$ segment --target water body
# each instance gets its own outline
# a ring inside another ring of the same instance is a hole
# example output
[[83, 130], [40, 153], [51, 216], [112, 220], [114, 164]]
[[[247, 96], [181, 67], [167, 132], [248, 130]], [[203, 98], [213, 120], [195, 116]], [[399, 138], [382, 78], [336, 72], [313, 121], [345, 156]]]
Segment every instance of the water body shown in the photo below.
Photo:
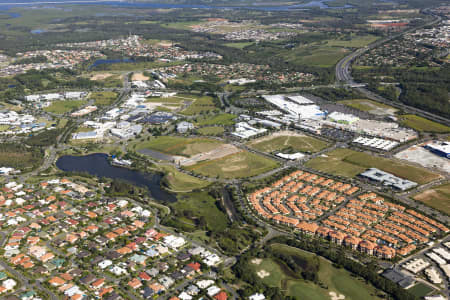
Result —
[[45, 29], [33, 29], [35, 30], [31, 30], [30, 33], [35, 34], [41, 34], [47, 32]]
[[0, 0], [0, 10], [7, 10], [11, 8], [27, 6], [31, 5], [62, 4], [99, 5], [117, 6], [119, 7], [138, 8], [161, 9], [180, 8], [205, 9], [248, 9], [253, 10], [276, 11], [283, 11], [306, 8], [318, 7], [324, 9], [339, 9], [352, 7], [351, 5], [337, 6], [329, 6], [325, 3], [333, 0], [314, 0], [307, 3], [295, 5], [269, 6], [224, 6], [226, 7], [197, 4], [176, 4], [154, 3], [140, 3], [115, 0], [107, 0], [103, 1], [99, 0], [96, 1], [86, 0], [18, 0], [20, 1], [13, 0]]
[[100, 60], [96, 60], [92, 65], [90, 65], [88, 69], [91, 69], [96, 67], [100, 65], [107, 64], [124, 63], [131, 63], [135, 61], [131, 59], [98, 59]]
[[60, 170], [71, 172], [85, 172], [98, 177], [103, 177], [124, 180], [138, 186], [147, 187], [150, 192], [151, 197], [159, 201], [166, 202], [173, 202], [177, 200], [175, 195], [166, 191], [160, 187], [162, 176], [158, 174], [145, 173], [111, 165], [106, 154], [98, 153], [84, 156], [62, 156], [57, 160], [56, 165]]

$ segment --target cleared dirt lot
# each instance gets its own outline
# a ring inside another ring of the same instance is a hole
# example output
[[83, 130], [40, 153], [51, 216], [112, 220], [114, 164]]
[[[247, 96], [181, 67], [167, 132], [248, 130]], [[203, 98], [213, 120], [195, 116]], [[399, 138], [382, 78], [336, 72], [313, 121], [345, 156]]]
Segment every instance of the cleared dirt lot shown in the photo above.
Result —
[[133, 73], [132, 77], [132, 81], [144, 81], [149, 80], [149, 77], [145, 76], [143, 73]]
[[221, 158], [225, 156], [230, 155], [241, 151], [243, 151], [233, 145], [228, 144], [224, 144], [224, 145], [210, 151], [205, 152], [197, 154], [189, 158], [182, 158], [177, 162], [181, 165], [184, 166], [188, 166], [193, 165], [201, 161], [217, 159]]
[[443, 172], [450, 173], [450, 160], [446, 158], [441, 157], [430, 152], [419, 145], [416, 145], [396, 154], [395, 157], [401, 159], [416, 163], [428, 168], [435, 168]]
[[98, 73], [100, 74], [96, 74], [91, 77], [90, 80], [94, 81], [103, 80], [110, 77], [114, 75], [115, 74], [109, 73]]

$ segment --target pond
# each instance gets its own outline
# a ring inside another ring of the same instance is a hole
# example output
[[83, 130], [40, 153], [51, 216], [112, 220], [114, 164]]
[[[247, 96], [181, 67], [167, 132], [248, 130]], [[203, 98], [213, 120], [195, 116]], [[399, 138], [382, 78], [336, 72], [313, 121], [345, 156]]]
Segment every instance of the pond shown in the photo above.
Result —
[[173, 202], [177, 200], [175, 195], [164, 190], [161, 186], [162, 175], [155, 173], [144, 173], [126, 168], [114, 166], [109, 163], [107, 154], [99, 153], [82, 156], [72, 156], [68, 155], [60, 157], [56, 162], [56, 166], [63, 171], [72, 172], [85, 172], [98, 177], [103, 177], [123, 180], [131, 183], [137, 186], [146, 187], [148, 188], [151, 197], [158, 201], [167, 202]]

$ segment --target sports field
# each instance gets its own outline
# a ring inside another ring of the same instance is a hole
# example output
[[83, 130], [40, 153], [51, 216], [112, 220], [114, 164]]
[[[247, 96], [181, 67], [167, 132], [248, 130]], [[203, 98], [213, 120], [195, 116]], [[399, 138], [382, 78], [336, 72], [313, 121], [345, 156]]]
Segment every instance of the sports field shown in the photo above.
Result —
[[423, 283], [419, 283], [414, 286], [408, 289], [409, 292], [419, 298], [421, 298], [429, 294], [429, 293], [433, 291], [433, 289], [427, 285], [426, 285]]
[[414, 196], [413, 199], [424, 203], [427, 205], [443, 212], [450, 215], [450, 183], [442, 185], [424, 191]]
[[64, 100], [60, 101], [55, 101], [49, 106], [44, 108], [44, 111], [56, 114], [62, 114], [70, 112], [79, 108], [87, 103], [87, 101], [83, 100]]
[[136, 150], [148, 149], [158, 151], [170, 155], [176, 155], [188, 157], [201, 153], [206, 152], [213, 150], [224, 144], [219, 141], [211, 139], [203, 138], [189, 138], [166, 136], [159, 137], [153, 138], [148, 141], [131, 143], [136, 145]]
[[[280, 261], [276, 261], [270, 258], [262, 259], [256, 258], [250, 261], [250, 265], [262, 282], [270, 286], [277, 287], [285, 291], [288, 296], [294, 296], [298, 299], [331, 300], [330, 292], [345, 296], [345, 299], [350, 299], [354, 300], [365, 299], [369, 300], [376, 299], [380, 299], [375, 296], [376, 290], [373, 286], [367, 284], [361, 279], [353, 277], [349, 272], [344, 269], [338, 269], [332, 266], [330, 262], [322, 258], [318, 258], [320, 264], [318, 273], [319, 281], [328, 287], [328, 289], [322, 288], [318, 284], [300, 279], [294, 278], [291, 270]], [[297, 257], [302, 260], [308, 260], [313, 259], [315, 255], [286, 245], [278, 244], [274, 244], [270, 246], [278, 253], [293, 257]]]
[[245, 151], [241, 151], [218, 159], [200, 162], [194, 165], [185, 167], [186, 169], [202, 175], [210, 177], [229, 178], [238, 178], [251, 177], [271, 170], [279, 166], [277, 162], [259, 155]]
[[415, 115], [403, 115], [399, 117], [400, 124], [404, 126], [409, 127], [415, 130], [422, 132], [445, 133], [450, 132], [450, 127], [444, 125]]
[[363, 152], [359, 152], [348, 149], [337, 149], [315, 158], [307, 162], [305, 166], [327, 173], [352, 178], [369, 168], [373, 167], [393, 174], [399, 177], [413, 181], [422, 184], [438, 179], [440, 176], [425, 169], [409, 165], [392, 159], [388, 159], [375, 156]]
[[286, 133], [280, 132], [279, 134], [275, 134], [269, 137], [265, 137], [249, 142], [248, 144], [250, 147], [263, 152], [271, 153], [281, 151], [314, 153], [326, 148], [329, 144], [323, 141], [309, 136], [303, 135], [297, 135]]

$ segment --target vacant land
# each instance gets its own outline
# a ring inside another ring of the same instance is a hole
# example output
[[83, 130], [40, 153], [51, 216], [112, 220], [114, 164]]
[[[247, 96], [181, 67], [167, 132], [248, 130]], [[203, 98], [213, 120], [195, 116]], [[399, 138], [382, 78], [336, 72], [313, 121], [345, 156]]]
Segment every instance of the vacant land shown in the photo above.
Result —
[[183, 110], [181, 113], [185, 115], [195, 115], [203, 113], [209, 113], [217, 109], [212, 97], [208, 96], [204, 96], [200, 97], [197, 97], [190, 106]]
[[394, 115], [397, 110], [393, 107], [380, 103], [367, 99], [353, 99], [351, 100], [345, 100], [337, 102], [340, 103], [362, 111], [368, 112], [377, 115]]
[[297, 64], [311, 66], [328, 68], [333, 66], [350, 51], [344, 48], [325, 45], [310, 45], [308, 46], [304, 46], [298, 47], [288, 53], [283, 57], [288, 61]]
[[90, 94], [90, 99], [93, 99], [94, 101], [94, 105], [99, 106], [104, 106], [111, 105], [117, 98], [117, 93], [113, 92], [105, 91], [103, 92], [94, 92]]
[[197, 130], [199, 134], [207, 136], [213, 136], [220, 135], [224, 133], [224, 128], [219, 126], [207, 126], [209, 127], [204, 127]]
[[0, 146], [0, 166], [5, 167], [11, 167], [22, 171], [26, 170], [28, 171], [40, 165], [42, 161], [43, 157], [42, 153], [36, 147], [34, 148], [26, 147], [22, 144], [2, 143]]
[[211, 139], [203, 138], [187, 138], [167, 136], [163, 136], [161, 137], [154, 138], [149, 141], [142, 142], [138, 142], [136, 145], [136, 150], [148, 149], [164, 153], [164, 154], [181, 156], [190, 157], [197, 154], [213, 150], [219, 147], [223, 144], [219, 141]]
[[47, 112], [53, 113], [56, 114], [62, 114], [70, 112], [79, 108], [87, 103], [87, 101], [83, 100], [64, 100], [60, 101], [55, 101], [49, 106], [43, 109]]
[[200, 218], [204, 220], [208, 229], [214, 231], [224, 231], [227, 227], [228, 221], [226, 216], [223, 212], [219, 210], [216, 204], [216, 200], [205, 192], [182, 194], [178, 196], [178, 200], [170, 205], [175, 210], [178, 217], [182, 217], [178, 221], [194, 224], [194, 229], [196, 224]]
[[312, 137], [304, 135], [297, 134], [290, 132], [280, 132], [273, 135], [269, 137], [264, 137], [248, 143], [250, 147], [260, 151], [271, 153], [280, 151], [283, 152], [285, 151], [290, 152], [299, 152], [314, 153], [319, 151], [325, 148], [329, 145], [328, 143]]
[[327, 45], [332, 46], [349, 47], [354, 48], [360, 48], [365, 46], [373, 42], [378, 39], [378, 37], [373, 35], [364, 35], [362, 36], [356, 36], [350, 37], [346, 39], [335, 39], [329, 40], [327, 41]]
[[239, 49], [242, 49], [253, 44], [253, 42], [231, 42], [233, 43], [228, 43], [224, 44], [225, 46]]
[[163, 179], [163, 183], [172, 191], [177, 192], [189, 192], [195, 189], [200, 189], [209, 185], [209, 182], [197, 178], [183, 173], [176, 170], [173, 166], [163, 165], [161, 167], [165, 174]]
[[199, 118], [196, 123], [196, 124], [200, 126], [211, 125], [221, 125], [225, 126], [230, 125], [234, 125], [235, 123], [234, 118], [235, 120], [237, 116], [233, 114], [223, 113], [225, 114], [219, 114], [212, 117]]
[[210, 177], [229, 178], [236, 178], [251, 177], [271, 170], [278, 167], [278, 163], [262, 156], [245, 151], [241, 151], [218, 159], [201, 162], [185, 168], [186, 169], [202, 175]]
[[439, 178], [439, 175], [431, 172], [423, 168], [413, 166], [390, 159], [383, 158], [371, 155], [363, 152], [359, 152], [348, 149], [336, 149], [322, 156], [313, 159], [307, 162], [306, 166], [331, 174], [352, 178], [366, 170], [366, 169], [374, 167], [393, 174], [399, 177], [413, 181], [420, 184], [424, 184]]
[[442, 185], [432, 188], [415, 195], [414, 200], [420, 201], [424, 203], [429, 206], [446, 213], [450, 215], [450, 183]]
[[450, 127], [443, 125], [415, 115], [403, 115], [399, 117], [399, 119], [400, 123], [404, 126], [409, 127], [415, 130], [422, 132], [426, 132], [443, 133], [450, 132]]
[[146, 76], [142, 73], [133, 73], [132, 77], [132, 81], [145, 81], [151, 79], [147, 76]]
[[[318, 284], [293, 277], [294, 275], [282, 262], [267, 258], [260, 260], [257, 259], [251, 260], [250, 264], [256, 275], [260, 277], [261, 281], [270, 286], [277, 287], [286, 291], [287, 295], [296, 297], [298, 299], [307, 299], [330, 300], [329, 292], [333, 292], [344, 295], [346, 299], [379, 299], [374, 295], [376, 292], [375, 288], [367, 284], [361, 279], [353, 277], [350, 273], [343, 269], [338, 269], [332, 266], [331, 262], [319, 257], [320, 264], [318, 273], [319, 281], [328, 287], [327, 289], [320, 287]], [[296, 257], [301, 260], [312, 260], [316, 255], [286, 245], [276, 244], [270, 245], [274, 251], [294, 258], [294, 262]]]

